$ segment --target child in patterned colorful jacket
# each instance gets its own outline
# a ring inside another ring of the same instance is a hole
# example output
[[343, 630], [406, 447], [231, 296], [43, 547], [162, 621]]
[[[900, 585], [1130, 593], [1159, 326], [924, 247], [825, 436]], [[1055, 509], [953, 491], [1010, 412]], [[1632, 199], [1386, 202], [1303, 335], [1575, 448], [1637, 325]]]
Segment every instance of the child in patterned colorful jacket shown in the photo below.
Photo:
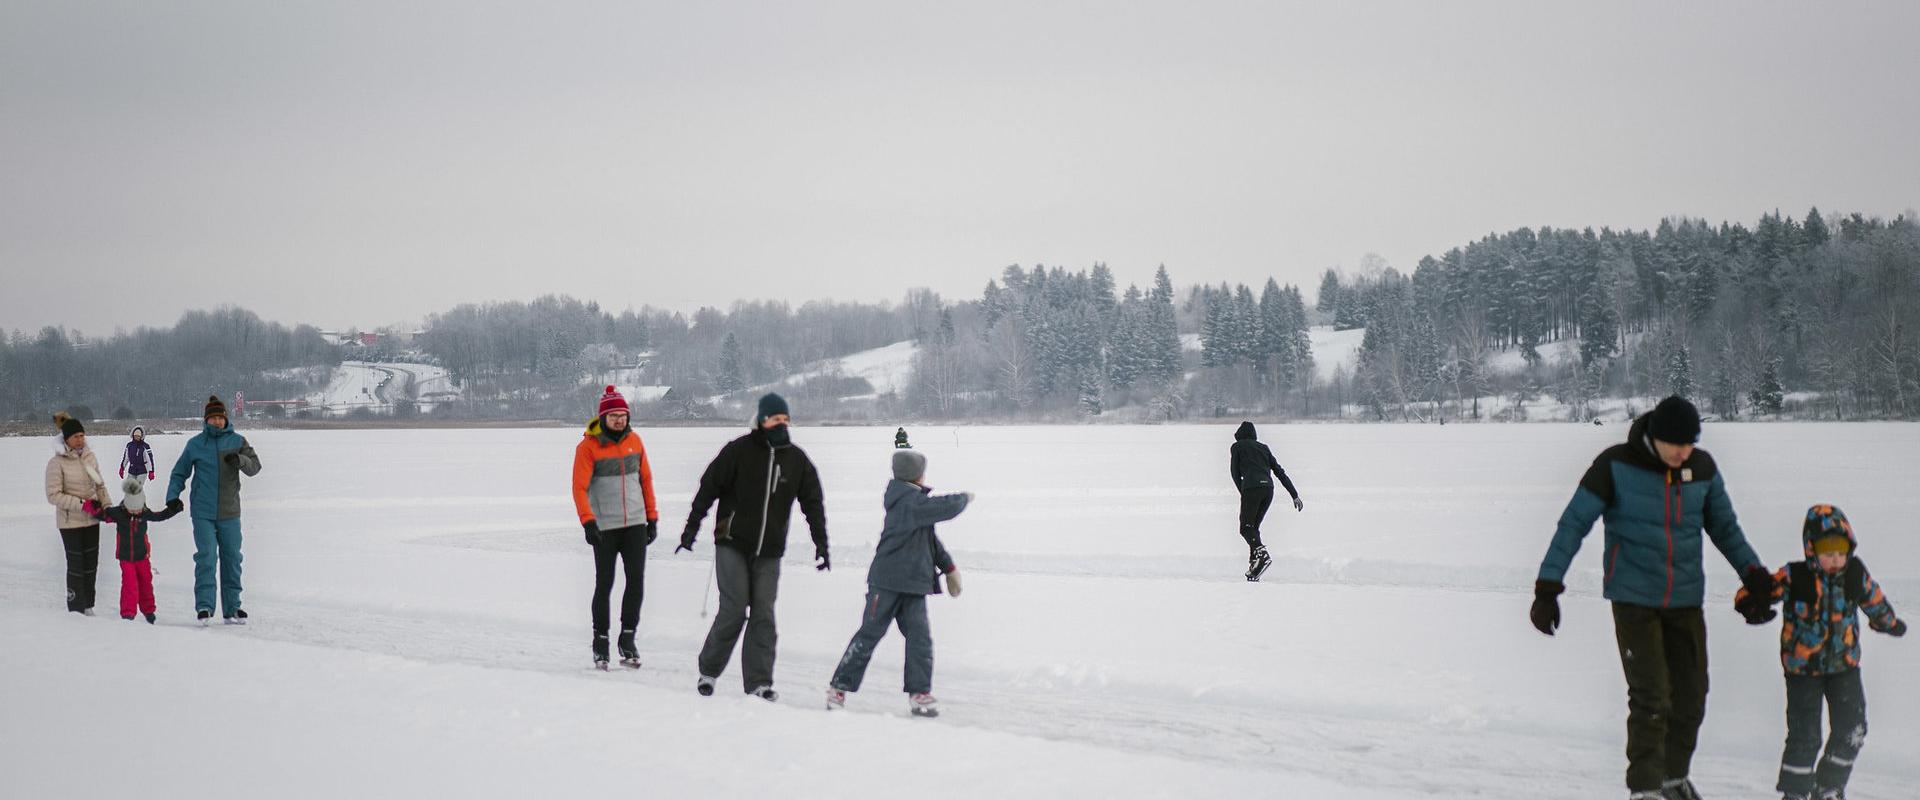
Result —
[[[1810, 507], [1802, 529], [1805, 561], [1788, 565], [1774, 574], [1770, 602], [1786, 602], [1781, 640], [1781, 656], [1787, 688], [1789, 730], [1776, 787], [1786, 800], [1844, 800], [1846, 785], [1867, 731], [1864, 690], [1860, 673], [1859, 611], [1866, 613], [1870, 628], [1900, 638], [1907, 628], [1859, 558], [1854, 556], [1858, 540], [1844, 513], [1834, 505], [1822, 504]], [[1827, 705], [1832, 727], [1821, 756], [1821, 706]], [[1736, 594], [1737, 605], [1749, 595], [1744, 588]]]

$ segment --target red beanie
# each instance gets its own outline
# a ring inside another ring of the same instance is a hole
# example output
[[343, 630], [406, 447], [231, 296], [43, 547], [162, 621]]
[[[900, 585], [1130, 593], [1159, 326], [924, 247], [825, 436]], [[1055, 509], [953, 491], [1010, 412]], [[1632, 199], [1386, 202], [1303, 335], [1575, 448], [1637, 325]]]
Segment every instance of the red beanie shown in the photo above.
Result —
[[604, 416], [610, 412], [617, 411], [625, 413], [629, 412], [629, 407], [625, 399], [613, 385], [608, 385], [598, 403], [598, 416]]

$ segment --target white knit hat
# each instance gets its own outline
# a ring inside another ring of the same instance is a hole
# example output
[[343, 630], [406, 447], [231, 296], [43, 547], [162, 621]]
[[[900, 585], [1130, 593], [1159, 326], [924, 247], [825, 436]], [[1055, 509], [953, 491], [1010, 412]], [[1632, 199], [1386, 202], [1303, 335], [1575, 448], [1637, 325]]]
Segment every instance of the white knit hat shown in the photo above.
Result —
[[134, 478], [127, 478], [123, 483], [123, 507], [129, 510], [144, 510], [148, 507], [141, 482]]

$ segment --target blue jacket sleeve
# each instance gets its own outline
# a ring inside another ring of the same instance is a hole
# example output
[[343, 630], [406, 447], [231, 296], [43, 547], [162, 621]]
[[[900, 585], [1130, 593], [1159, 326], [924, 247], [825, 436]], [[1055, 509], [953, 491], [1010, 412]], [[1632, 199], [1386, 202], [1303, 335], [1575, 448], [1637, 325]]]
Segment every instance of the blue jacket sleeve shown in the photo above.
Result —
[[1760, 558], [1748, 542], [1738, 522], [1721, 475], [1716, 472], [1709, 486], [1704, 516], [1705, 529], [1715, 545], [1736, 571], [1743, 572], [1752, 567], [1764, 567]]
[[968, 505], [968, 497], [964, 494], [944, 494], [946, 495], [927, 496], [915, 503], [911, 510], [913, 526], [917, 528], [932, 525], [950, 520], [958, 516]]
[[179, 498], [193, 472], [193, 464], [191, 455], [195, 445], [191, 440], [183, 449], [172, 470], [166, 497], [166, 502], [171, 502]]
[[1605, 510], [1607, 504], [1591, 489], [1583, 484], [1574, 494], [1560, 516], [1555, 533], [1539, 570], [1538, 579], [1562, 582], [1585, 537]]

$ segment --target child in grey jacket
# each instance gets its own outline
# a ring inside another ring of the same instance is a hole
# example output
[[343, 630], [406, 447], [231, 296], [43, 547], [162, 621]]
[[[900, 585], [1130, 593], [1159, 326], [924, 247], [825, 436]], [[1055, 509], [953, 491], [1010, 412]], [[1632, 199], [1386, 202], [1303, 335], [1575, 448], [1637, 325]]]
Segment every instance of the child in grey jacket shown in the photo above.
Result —
[[847, 692], [858, 691], [875, 645], [896, 622], [906, 640], [905, 687], [913, 716], [937, 717], [937, 704], [931, 693], [933, 654], [926, 602], [927, 595], [940, 593], [939, 578], [944, 573], [951, 593], [959, 594], [957, 568], [934, 532], [934, 525], [957, 517], [970, 504], [972, 493], [933, 495], [923, 482], [927, 463], [924, 454], [905, 448], [892, 453], [893, 478], [884, 494], [885, 522], [868, 575], [869, 588], [861, 626], [851, 640], [833, 676], [826, 698], [829, 710], [843, 708]]

